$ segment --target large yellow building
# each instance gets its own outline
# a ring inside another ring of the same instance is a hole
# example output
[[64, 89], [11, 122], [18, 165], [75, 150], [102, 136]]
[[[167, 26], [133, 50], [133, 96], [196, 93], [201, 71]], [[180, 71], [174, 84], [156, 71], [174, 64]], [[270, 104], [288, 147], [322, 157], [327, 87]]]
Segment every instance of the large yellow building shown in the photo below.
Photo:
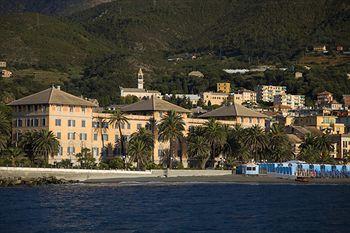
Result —
[[223, 93], [207, 92], [203, 92], [202, 96], [203, 102], [207, 105], [221, 105], [227, 101], [229, 97], [229, 94]]
[[[13, 109], [12, 126], [13, 124], [12, 137], [13, 141], [17, 142], [23, 133], [30, 131], [44, 129], [51, 130], [60, 142], [60, 149], [58, 154], [48, 160], [51, 163], [58, 162], [64, 159], [70, 159], [74, 164], [76, 161], [76, 154], [80, 152], [82, 148], [89, 148], [98, 162], [100, 159], [119, 155], [119, 130], [107, 122], [112, 114], [97, 112], [97, 105], [87, 100], [72, 95], [63, 91], [58, 88], [53, 87], [48, 89], [12, 102], [9, 104]], [[200, 119], [188, 117], [191, 111], [157, 98], [150, 98], [136, 103], [125, 106], [121, 109], [126, 115], [128, 123], [121, 126], [124, 141], [128, 140], [131, 134], [151, 122], [159, 123], [164, 116], [171, 110], [175, 111], [183, 117], [185, 124], [185, 134], [187, 134], [190, 127], [203, 125], [208, 120], [205, 118], [215, 118], [225, 125], [233, 126], [238, 123], [244, 127], [248, 127], [257, 124], [264, 128], [266, 116], [248, 109], [238, 104], [226, 106], [205, 114]], [[160, 163], [163, 156], [169, 148], [169, 143], [165, 142], [159, 142], [155, 131], [154, 137], [155, 141], [153, 157], [154, 163]], [[186, 165], [186, 150], [183, 149], [181, 155], [182, 162]]]

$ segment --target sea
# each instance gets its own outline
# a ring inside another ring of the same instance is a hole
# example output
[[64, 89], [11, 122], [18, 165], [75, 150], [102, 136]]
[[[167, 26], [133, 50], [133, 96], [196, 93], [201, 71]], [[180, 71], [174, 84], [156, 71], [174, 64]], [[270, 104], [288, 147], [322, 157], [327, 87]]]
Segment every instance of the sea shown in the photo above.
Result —
[[206, 183], [142, 183], [124, 182], [108, 184], [86, 184], [52, 185], [33, 187], [22, 187], [0, 188], [0, 232], [17, 232], [21, 233], [40, 232], [60, 233], [65, 232], [91, 232], [95, 233], [104, 232], [126, 232], [130, 233], [143, 232], [232, 232], [257, 233], [320, 232], [333, 233], [350, 232], [350, 185], [260, 184]]

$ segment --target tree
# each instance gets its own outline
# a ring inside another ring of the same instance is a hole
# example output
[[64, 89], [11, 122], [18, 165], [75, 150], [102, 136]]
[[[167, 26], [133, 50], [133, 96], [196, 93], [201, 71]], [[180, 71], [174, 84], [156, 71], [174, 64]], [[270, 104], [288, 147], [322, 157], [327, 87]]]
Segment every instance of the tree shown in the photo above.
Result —
[[201, 169], [205, 169], [206, 164], [208, 160], [210, 157], [210, 145], [207, 140], [204, 136], [194, 135], [195, 136], [190, 136], [188, 142], [188, 148], [189, 156], [191, 160], [195, 160], [198, 162], [199, 166]]
[[282, 125], [277, 124], [273, 124], [269, 133], [268, 134], [268, 148], [270, 157], [268, 159], [273, 161], [276, 162], [280, 162], [284, 161], [289, 160], [293, 157], [292, 148], [287, 136]]
[[121, 152], [124, 159], [125, 159], [125, 147], [124, 140], [121, 128], [122, 123], [123, 124], [128, 124], [128, 119], [120, 109], [117, 109], [117, 110], [113, 112], [111, 116], [110, 115], [109, 123], [119, 130], [120, 143], [121, 147]]
[[182, 116], [177, 113], [174, 111], [170, 111], [166, 116], [161, 119], [159, 126], [159, 139], [162, 141], [168, 141], [170, 142], [170, 146], [168, 164], [168, 168], [172, 168], [172, 159], [173, 159], [175, 155], [176, 145], [176, 141], [183, 137], [183, 132], [185, 129], [185, 123], [183, 120]]
[[43, 156], [45, 163], [48, 163], [48, 159], [50, 155], [52, 157], [59, 152], [59, 142], [56, 137], [53, 133], [54, 132], [46, 130], [42, 130], [38, 132], [36, 132], [34, 144], [34, 150], [35, 154]]
[[108, 127], [108, 122], [104, 119], [106, 118], [101, 117], [97, 117], [95, 118], [96, 124], [94, 128], [94, 131], [98, 134], [100, 135], [102, 144], [102, 152], [106, 151], [104, 139], [104, 135], [107, 131]]
[[26, 156], [25, 158], [26, 154], [20, 148], [16, 147], [10, 147], [6, 149], [4, 155], [5, 153], [5, 157], [6, 157], [11, 161], [11, 165], [14, 167], [19, 165], [23, 166], [30, 165], [30, 161]]
[[243, 144], [244, 142], [245, 147], [249, 150], [251, 157], [251, 159], [253, 159], [256, 161], [260, 161], [264, 158], [264, 154], [265, 150], [267, 147], [268, 141], [263, 129], [259, 126], [257, 124], [246, 130], [245, 138]]
[[223, 150], [225, 143], [226, 145], [227, 139], [227, 133], [224, 128], [222, 124], [216, 121], [215, 119], [211, 118], [205, 123], [203, 128], [204, 130], [204, 137], [207, 138], [209, 144], [211, 148], [211, 150], [209, 162], [211, 167], [213, 167], [215, 163], [215, 159]]
[[23, 149], [25, 153], [31, 161], [33, 163], [35, 163], [36, 158], [35, 149], [34, 149], [36, 141], [37, 133], [38, 132], [32, 131], [28, 131], [22, 135], [19, 141], [19, 146]]
[[86, 148], [82, 148], [81, 152], [77, 154], [76, 155], [77, 160], [80, 164], [80, 167], [83, 168], [87, 169], [91, 169], [96, 167], [96, 160], [93, 156], [90, 150], [91, 149]]
[[0, 110], [0, 151], [6, 148], [6, 147], [9, 137], [11, 133], [11, 123], [7, 116], [2, 112]]
[[147, 163], [149, 161], [150, 155], [150, 147], [145, 143], [147, 142], [143, 141], [140, 137], [133, 137], [135, 138], [131, 138], [128, 148], [128, 153], [131, 162], [136, 162], [137, 164], [137, 170], [143, 169], [143, 168]]
[[232, 160], [232, 159], [240, 161], [242, 163], [246, 162], [248, 160], [249, 154], [247, 148], [244, 146], [243, 141], [245, 138], [245, 129], [240, 124], [236, 124], [233, 128], [233, 129], [229, 130], [227, 137], [227, 145], [224, 151], [226, 158]]
[[[157, 139], [158, 141], [158, 123], [153, 117], [147, 122], [146, 127], [146, 129], [150, 130], [152, 132], [153, 136], [153, 146], [154, 148], [154, 144]], [[154, 155], [152, 152], [152, 162], [154, 162]]]
[[318, 149], [320, 153], [319, 162], [329, 162], [330, 158], [330, 152], [334, 150], [334, 146], [333, 146], [329, 136], [329, 134], [323, 134], [320, 136], [316, 137], [315, 144], [315, 148], [317, 148]]

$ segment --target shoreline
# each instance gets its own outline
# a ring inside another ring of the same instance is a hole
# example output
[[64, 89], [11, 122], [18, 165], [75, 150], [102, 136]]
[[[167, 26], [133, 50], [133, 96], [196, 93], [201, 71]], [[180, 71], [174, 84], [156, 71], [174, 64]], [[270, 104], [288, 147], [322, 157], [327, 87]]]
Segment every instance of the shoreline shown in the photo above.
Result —
[[305, 184], [345, 184], [350, 185], [350, 179], [348, 178], [331, 179], [323, 178], [316, 178], [310, 179], [310, 181], [305, 183], [296, 181], [294, 179], [282, 178], [270, 176], [255, 176], [233, 175], [225, 175], [221, 176], [201, 176], [167, 177], [145, 177], [123, 178], [99, 179], [89, 179], [81, 183], [88, 184], [107, 184], [130, 183], [144, 184], [155, 183], [161, 183], [165, 184], [178, 183], [186, 184], [195, 183], [220, 183], [243, 184]]

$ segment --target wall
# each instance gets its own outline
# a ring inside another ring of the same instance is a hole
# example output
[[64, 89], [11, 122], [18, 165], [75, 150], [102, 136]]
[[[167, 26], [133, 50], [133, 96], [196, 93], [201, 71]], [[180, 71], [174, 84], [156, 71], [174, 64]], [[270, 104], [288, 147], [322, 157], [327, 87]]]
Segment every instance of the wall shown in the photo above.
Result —
[[140, 171], [107, 170], [99, 170], [77, 169], [68, 169], [46, 168], [27, 168], [5, 167], [0, 167], [0, 177], [15, 177], [30, 178], [45, 177], [54, 176], [60, 179], [75, 180], [84, 181], [90, 179], [101, 179], [126, 178], [156, 177], [161, 177], [165, 176], [172, 177], [195, 176], [214, 176], [231, 175], [233, 171], [229, 170], [162, 170]]

